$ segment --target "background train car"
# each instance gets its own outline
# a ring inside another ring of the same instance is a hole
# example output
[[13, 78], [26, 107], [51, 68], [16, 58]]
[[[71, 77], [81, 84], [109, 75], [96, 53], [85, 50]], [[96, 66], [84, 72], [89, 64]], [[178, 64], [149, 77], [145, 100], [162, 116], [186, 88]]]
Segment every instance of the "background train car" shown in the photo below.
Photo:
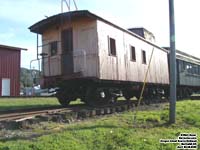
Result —
[[176, 58], [177, 66], [177, 94], [179, 99], [186, 98], [187, 98], [193, 93], [195, 93], [200, 92], [200, 58], [195, 57], [185, 53], [177, 50]]
[[[197, 93], [200, 92], [200, 58], [199, 58], [178, 50], [176, 50], [176, 55], [177, 81], [177, 97], [178, 99], [189, 98], [193, 93]], [[165, 49], [169, 51], [169, 47], [164, 47]], [[169, 58], [168, 59], [169, 61]]]
[[152, 93], [165, 93], [164, 90], [168, 87], [169, 83], [168, 57], [167, 50], [163, 49], [149, 41], [135, 34], [133, 30], [126, 30], [106, 20], [87, 11], [75, 11], [56, 15], [43, 20], [29, 27], [31, 31], [42, 35], [42, 54], [43, 58], [42, 65], [44, 86], [49, 88], [58, 86], [60, 89], [57, 95], [59, 102], [63, 105], [67, 105], [72, 100], [79, 98], [83, 101], [92, 105], [98, 105], [107, 103], [111, 101], [113, 102], [119, 95], [123, 95], [128, 99], [134, 96], [138, 97], [142, 86], [152, 50], [154, 51], [147, 79], [147, 86], [144, 96], [152, 95]]

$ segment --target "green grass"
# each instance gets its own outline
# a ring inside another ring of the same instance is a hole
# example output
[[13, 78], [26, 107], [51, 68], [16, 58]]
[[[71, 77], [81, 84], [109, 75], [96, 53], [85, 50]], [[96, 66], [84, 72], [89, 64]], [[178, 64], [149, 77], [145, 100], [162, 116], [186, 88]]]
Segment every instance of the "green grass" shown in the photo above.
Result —
[[41, 107], [50, 106], [59, 105], [59, 104], [56, 98], [0, 98], [0, 111], [9, 110], [21, 109], [26, 108]]
[[[59, 106], [60, 105], [57, 99], [58, 98], [51, 97], [53, 98], [50, 97], [46, 98], [0, 98], [0, 111], [11, 110], [21, 109], [28, 108], [36, 108], [40, 107], [57, 106], [55, 105]], [[82, 102], [78, 99], [75, 101], [70, 102], [70, 104], [81, 104]]]
[[[12, 132], [18, 132], [19, 135], [17, 137], [13, 138], [1, 140], [0, 145], [0, 150], [80, 150], [149, 150], [176, 150], [176, 144], [160, 144], [158, 139], [175, 139], [181, 133], [197, 133], [199, 142], [200, 140], [200, 101], [192, 101], [188, 100], [186, 101], [181, 101], [177, 102], [177, 108], [176, 124], [170, 125], [168, 123], [168, 104], [165, 104], [153, 106], [148, 110], [138, 112], [136, 117], [136, 121], [133, 120], [134, 112], [126, 112], [119, 114], [112, 115], [100, 118], [101, 119], [96, 118], [87, 120], [69, 125], [65, 124], [47, 123], [42, 123], [38, 125], [32, 126], [32, 128], [28, 130], [22, 131], [9, 131]], [[39, 135], [35, 137], [33, 135]], [[29, 133], [27, 135], [24, 133]]]

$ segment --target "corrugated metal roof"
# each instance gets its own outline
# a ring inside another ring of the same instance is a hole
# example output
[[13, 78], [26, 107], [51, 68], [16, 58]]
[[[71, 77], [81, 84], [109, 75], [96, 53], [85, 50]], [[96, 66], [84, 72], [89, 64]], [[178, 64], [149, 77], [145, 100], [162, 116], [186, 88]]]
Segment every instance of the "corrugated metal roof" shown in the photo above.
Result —
[[25, 48], [17, 47], [5, 45], [1, 45], [0, 43], [0, 48], [4, 48], [12, 50], [28, 50]]

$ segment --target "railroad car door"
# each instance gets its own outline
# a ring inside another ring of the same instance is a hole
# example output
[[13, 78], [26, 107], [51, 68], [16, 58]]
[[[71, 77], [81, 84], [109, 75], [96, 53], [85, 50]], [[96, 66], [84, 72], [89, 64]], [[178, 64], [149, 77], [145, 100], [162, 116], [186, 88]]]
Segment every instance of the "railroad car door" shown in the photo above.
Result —
[[62, 41], [62, 74], [64, 75], [68, 75], [72, 74], [74, 69], [73, 58], [73, 33], [72, 28], [69, 28], [62, 31], [61, 39], [62, 37], [61, 43]]

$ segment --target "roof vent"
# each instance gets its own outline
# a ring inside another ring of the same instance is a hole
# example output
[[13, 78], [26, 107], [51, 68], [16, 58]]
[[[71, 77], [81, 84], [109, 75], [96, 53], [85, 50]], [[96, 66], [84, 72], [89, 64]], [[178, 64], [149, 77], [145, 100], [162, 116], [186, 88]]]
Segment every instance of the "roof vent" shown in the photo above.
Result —
[[142, 27], [138, 28], [133, 28], [127, 29], [130, 31], [136, 34], [149, 41], [155, 43], [155, 36], [152, 34], [154, 33], [152, 33], [146, 29]]

